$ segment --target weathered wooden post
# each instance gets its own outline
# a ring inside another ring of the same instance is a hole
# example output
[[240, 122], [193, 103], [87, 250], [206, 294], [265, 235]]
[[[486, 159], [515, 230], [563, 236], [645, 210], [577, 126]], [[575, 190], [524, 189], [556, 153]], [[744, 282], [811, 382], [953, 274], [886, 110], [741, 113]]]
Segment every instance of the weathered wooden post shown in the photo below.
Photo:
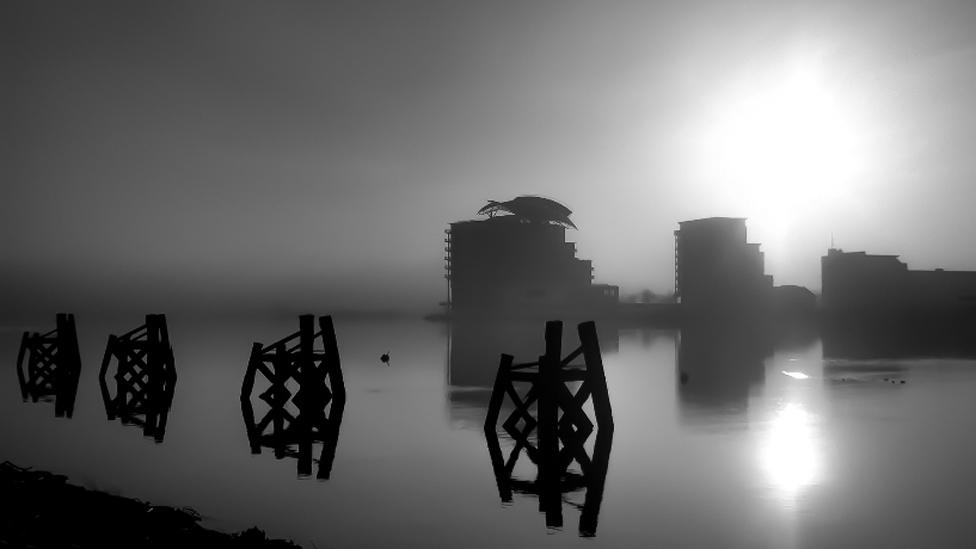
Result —
[[542, 489], [539, 496], [540, 510], [545, 512], [547, 526], [553, 528], [562, 528], [561, 493], [559, 486], [561, 472], [558, 467], [559, 455], [559, 436], [558, 432], [559, 412], [558, 392], [557, 385], [561, 384], [561, 362], [560, 358], [562, 339], [562, 321], [548, 321], [545, 327], [545, 354], [539, 358], [538, 381], [539, 402], [538, 411], [538, 436], [539, 448], [538, 473]]
[[580, 517], [579, 526], [580, 535], [584, 537], [594, 537], [597, 529], [598, 519], [608, 470], [610, 451], [612, 445], [613, 429], [599, 429], [593, 451], [593, 457], [586, 475], [586, 493]]
[[[109, 336], [99, 373], [99, 383], [108, 420], [119, 418], [125, 424], [134, 424], [142, 427], [145, 436], [154, 438], [158, 444], [164, 440], [167, 419], [175, 391], [176, 373], [173, 353], [169, 338], [165, 315], [159, 314], [148, 314], [144, 324], [124, 334]], [[114, 358], [116, 363], [114, 396], [109, 388], [107, 374]]]
[[[299, 330], [283, 339], [268, 345], [254, 343], [245, 373], [240, 396], [243, 417], [252, 454], [259, 454], [262, 447], [272, 448], [276, 458], [296, 457], [299, 476], [310, 476], [313, 464], [312, 450], [315, 443], [322, 443], [317, 478], [328, 479], [334, 459], [346, 396], [334, 328], [331, 317], [319, 317], [319, 331], [315, 332], [315, 316], [302, 314], [299, 319]], [[256, 421], [251, 397], [254, 392], [258, 371], [263, 375], [263, 384], [269, 386], [257, 396], [270, 407], [260, 421]], [[286, 385], [291, 379], [298, 384], [298, 392], [293, 395]], [[322, 350], [315, 350], [317, 340], [322, 341]]]
[[578, 333], [588, 376], [586, 381], [593, 386], [591, 390], [597, 424], [602, 428], [613, 430], [614, 426], [609, 395], [595, 323], [591, 321], [578, 324]]
[[510, 372], [514, 358], [512, 355], [505, 354], [501, 354], [500, 361], [489, 403], [485, 425], [484, 429], [494, 431], [507, 388], [511, 383], [510, 376]]
[[67, 366], [58, 370], [57, 394], [55, 402], [55, 417], [72, 417], [81, 370], [81, 360], [74, 314], [58, 314], [56, 318], [58, 337], [59, 354], [62, 354], [61, 362]]
[[81, 361], [74, 318], [72, 314], [58, 313], [56, 317], [56, 329], [43, 334], [25, 332], [22, 337], [16, 365], [19, 385], [22, 397], [25, 401], [29, 398], [33, 401], [54, 399], [56, 417], [72, 417], [81, 367]]
[[[608, 390], [594, 322], [579, 324], [580, 346], [561, 360], [562, 323], [557, 321], [546, 322], [545, 339], [545, 353], [534, 363], [513, 364], [513, 356], [502, 354], [486, 416], [485, 435], [500, 498], [510, 502], [513, 490], [536, 494], [539, 499], [539, 510], [545, 513], [548, 527], [562, 527], [562, 493], [578, 485], [562, 480], [574, 460], [581, 468], [587, 495], [580, 518], [580, 534], [586, 536], [595, 532], [612, 440], [613, 422]], [[507, 394], [515, 407], [501, 425], [516, 443], [507, 461], [503, 455], [496, 430], [502, 406]], [[523, 449], [537, 467], [538, 475], [536, 481], [530, 484], [512, 478], [512, 473]], [[592, 459], [587, 452], [584, 444], [594, 430], [594, 425], [585, 412], [584, 405], [589, 398], [593, 399], [597, 430], [597, 440]], [[515, 386], [519, 383], [529, 383], [529, 389], [522, 395]], [[570, 363], [581, 355], [584, 360], [583, 367]], [[531, 410], [532, 404], [537, 404], [535, 417]], [[537, 435], [534, 445], [531, 435], [534, 429]], [[567, 384], [577, 384], [575, 392]]]

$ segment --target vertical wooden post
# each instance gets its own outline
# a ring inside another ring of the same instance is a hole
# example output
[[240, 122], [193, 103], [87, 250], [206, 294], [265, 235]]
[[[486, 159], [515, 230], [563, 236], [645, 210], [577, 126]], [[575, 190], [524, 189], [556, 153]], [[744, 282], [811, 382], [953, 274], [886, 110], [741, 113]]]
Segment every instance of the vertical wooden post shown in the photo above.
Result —
[[594, 537], [597, 529], [599, 513], [602, 501], [608, 469], [613, 433], [613, 429], [598, 429], [593, 455], [589, 468], [585, 473], [587, 487], [583, 506], [581, 512], [579, 524], [580, 535], [584, 537]]
[[562, 522], [561, 511], [561, 494], [559, 488], [560, 477], [558, 463], [559, 446], [558, 431], [558, 415], [557, 384], [562, 383], [560, 375], [561, 361], [562, 321], [547, 321], [545, 332], [545, 354], [539, 358], [538, 392], [539, 396], [538, 422], [539, 452], [539, 479], [541, 483], [540, 504], [546, 514], [547, 525], [551, 527], [560, 527]]
[[[299, 347], [297, 353], [298, 362], [295, 377], [299, 382], [299, 392], [312, 391], [312, 386], [315, 382], [314, 343], [314, 315], [307, 314], [299, 316]], [[299, 408], [298, 415], [296, 419], [298, 435], [298, 475], [307, 476], [311, 474], [312, 455], [311, 426], [311, 419], [316, 402], [310, 398], [306, 397], [294, 402]]]
[[240, 396], [241, 405], [248, 437], [249, 444], [252, 454], [260, 454], [260, 433], [255, 432], [255, 421], [253, 407], [250, 401], [250, 396], [253, 390], [254, 383], [258, 365], [261, 360], [262, 346], [259, 342], [254, 342], [242, 385]]
[[592, 320], [578, 325], [578, 331], [587, 372], [588, 381], [591, 385], [592, 389], [591, 393], [594, 405], [594, 410], [599, 428], [612, 430], [614, 426], [610, 401], [595, 324]]
[[496, 426], [502, 403], [504, 399], [506, 388], [510, 382], [510, 370], [514, 359], [513, 355], [501, 354], [499, 365], [491, 395], [484, 427], [485, 431], [495, 431]]
[[344, 399], [340, 400], [334, 399], [331, 404], [327, 426], [327, 432], [324, 433], [324, 439], [319, 461], [319, 468], [317, 474], [317, 479], [329, 479], [337, 448], [339, 432], [343, 415], [345, 403]]
[[144, 390], [143, 404], [145, 408], [145, 420], [143, 428], [143, 436], [159, 438], [157, 431], [162, 411], [160, 408], [163, 402], [163, 387], [164, 379], [163, 370], [166, 366], [164, 359], [165, 345], [163, 338], [165, 321], [163, 315], [151, 314], [146, 316], [146, 351], [147, 385]]
[[163, 321], [161, 326], [162, 340], [163, 344], [161, 350], [163, 356], [162, 360], [165, 367], [162, 374], [165, 384], [161, 391], [162, 404], [162, 411], [156, 437], [157, 442], [162, 442], [165, 431], [169, 410], [172, 405], [175, 394], [175, 385], [177, 378], [174, 355], [168, 332], [168, 326], [163, 315]]
[[253, 389], [257, 369], [257, 365], [262, 351], [262, 345], [255, 341], [252, 345], [252, 349], [242, 384], [240, 395], [241, 401], [248, 400]]
[[297, 356], [298, 360], [297, 365], [297, 374], [295, 377], [304, 384], [307, 380], [311, 378], [312, 369], [314, 368], [313, 359], [314, 333], [314, 316], [309, 314], [299, 316], [299, 346]]
[[340, 357], [332, 317], [330, 316], [319, 317], [319, 323], [324, 346], [324, 362], [323, 367], [327, 368], [332, 394], [332, 398], [345, 404], [346, 392], [341, 368]]
[[56, 331], [57, 363], [53, 375], [54, 375], [53, 386], [55, 394], [55, 417], [64, 417], [64, 410], [66, 394], [65, 390], [68, 378], [68, 369], [73, 360], [70, 354], [68, 340], [69, 338], [66, 315], [59, 312], [56, 316]]
[[562, 323], [558, 321], [550, 321], [546, 323], [545, 336], [545, 353], [539, 360], [538, 390], [539, 398], [539, 427], [540, 447], [545, 454], [547, 451], [558, 452], [558, 441], [556, 428], [558, 420], [558, 404], [556, 398], [556, 385], [560, 380], [559, 374], [562, 331]]
[[[319, 324], [323, 345], [324, 353], [321, 367], [325, 370], [317, 382], [324, 383], [327, 374], [332, 395], [332, 400], [330, 405], [328, 419], [320, 428], [326, 430], [319, 435], [324, 435], [321, 449], [317, 474], [318, 479], [330, 479], [332, 465], [336, 454], [339, 432], [346, 400], [346, 391], [341, 366], [341, 362], [332, 316], [319, 317]], [[316, 403], [318, 407], [324, 403]]]
[[31, 344], [32, 339], [30, 333], [25, 331], [22, 336], [21, 343], [16, 364], [18, 379], [22, 397], [22, 399], [26, 402], [28, 398], [28, 391], [27, 380], [23, 368], [23, 360]]
[[[274, 379], [271, 381], [276, 384], [280, 383], [283, 388], [291, 369], [291, 361], [284, 343], [279, 342], [275, 346], [273, 363], [274, 365]], [[274, 454], [277, 459], [281, 459], [285, 456], [286, 442], [283, 437], [284, 427], [283, 407], [272, 409], [273, 417], [273, 433], [275, 434], [274, 449]]]
[[73, 359], [72, 378], [70, 382], [71, 387], [70, 394], [66, 404], [66, 414], [68, 418], [72, 417], [76, 399], [78, 385], [81, 373], [81, 358], [76, 324], [73, 313], [68, 315], [70, 331], [70, 336], [71, 348]]
[[76, 329], [73, 315], [67, 314], [58, 314], [56, 320], [58, 341], [57, 342], [59, 361], [55, 375], [56, 379], [55, 390], [55, 417], [72, 417], [81, 364]]
[[306, 477], [311, 475], [312, 465], [312, 440], [307, 436], [303, 436], [298, 440], [297, 473], [299, 477]]
[[490, 431], [486, 424], [485, 435], [499, 496], [502, 502], [507, 503], [511, 502], [513, 493], [510, 483], [510, 474], [506, 467], [501, 448], [499, 443], [497, 434], [493, 427]]
[[[99, 373], [99, 382], [106, 413], [108, 421], [115, 419], [115, 413], [116, 403], [111, 399], [106, 378], [109, 365], [113, 354], [117, 345], [117, 337], [114, 335], [110, 335], [108, 340]], [[117, 380], [117, 387], [119, 386]]]

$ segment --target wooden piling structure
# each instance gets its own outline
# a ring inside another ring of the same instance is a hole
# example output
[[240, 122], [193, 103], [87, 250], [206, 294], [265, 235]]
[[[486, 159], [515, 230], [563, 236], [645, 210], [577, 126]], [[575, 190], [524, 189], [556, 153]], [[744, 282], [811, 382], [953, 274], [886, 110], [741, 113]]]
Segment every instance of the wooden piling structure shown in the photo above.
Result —
[[[164, 440], [167, 419], [175, 390], [176, 374], [173, 352], [169, 339], [165, 315], [159, 314], [148, 314], [144, 324], [122, 335], [109, 335], [99, 374], [99, 383], [108, 420], [120, 419], [123, 423], [141, 426], [145, 436], [153, 438], [158, 444]], [[116, 366], [114, 378], [114, 395], [108, 383], [108, 373], [114, 358]]]
[[[500, 498], [504, 502], [511, 501], [513, 491], [538, 495], [540, 512], [544, 512], [548, 528], [562, 527], [562, 494], [580, 487], [586, 487], [586, 499], [580, 519], [580, 535], [591, 535], [595, 532], [607, 469], [614, 425], [610, 400], [594, 322], [585, 322], [578, 325], [580, 346], [561, 359], [562, 321], [549, 321], [545, 328], [545, 353], [534, 362], [515, 364], [512, 355], [502, 354], [489, 404], [484, 429]], [[497, 426], [506, 395], [515, 407], [501, 425], [516, 443], [506, 460], [498, 440]], [[512, 478], [512, 473], [523, 450], [538, 469], [537, 479], [530, 483]], [[596, 426], [597, 436], [592, 458], [586, 451], [586, 442]], [[592, 398], [595, 423], [587, 415], [583, 405]], [[582, 471], [582, 476], [568, 471], [574, 460]], [[583, 366], [571, 363], [579, 357], [583, 357]]]
[[[311, 475], [314, 444], [321, 444], [317, 479], [327, 479], [331, 474], [346, 397], [336, 337], [331, 317], [327, 316], [318, 318], [318, 331], [315, 330], [315, 316], [302, 314], [299, 318], [299, 331], [268, 345], [253, 343], [240, 394], [242, 412], [252, 454], [260, 454], [262, 447], [274, 449], [275, 458], [294, 457], [298, 462], [298, 474], [303, 477]], [[252, 399], [259, 371], [268, 388], [256, 396], [269, 407], [260, 420], [256, 420]], [[291, 380], [299, 386], [294, 395], [287, 386]], [[321, 341], [321, 350], [315, 347]]]
[[70, 314], [58, 313], [56, 317], [56, 328], [44, 334], [24, 332], [18, 354], [16, 366], [21, 395], [25, 401], [54, 400], [56, 417], [72, 417], [81, 367], [81, 362], [74, 316]]

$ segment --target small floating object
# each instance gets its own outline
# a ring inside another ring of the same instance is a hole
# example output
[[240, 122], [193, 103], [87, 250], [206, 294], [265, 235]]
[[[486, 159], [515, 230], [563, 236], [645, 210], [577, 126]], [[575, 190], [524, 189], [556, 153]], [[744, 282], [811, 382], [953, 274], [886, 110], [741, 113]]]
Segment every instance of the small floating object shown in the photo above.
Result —
[[382, 363], [389, 365], [390, 360], [390, 356], [388, 352], [381, 355], [380, 359]]
[[808, 375], [802, 372], [796, 371], [787, 371], [783, 370], [782, 373], [786, 375], [795, 379], [803, 380], [804, 379], [808, 379], [809, 377]]

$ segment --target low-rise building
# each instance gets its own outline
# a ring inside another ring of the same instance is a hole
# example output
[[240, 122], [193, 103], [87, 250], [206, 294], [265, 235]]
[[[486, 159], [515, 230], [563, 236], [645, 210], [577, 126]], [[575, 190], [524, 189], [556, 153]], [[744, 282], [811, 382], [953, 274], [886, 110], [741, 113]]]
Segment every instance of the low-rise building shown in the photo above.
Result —
[[839, 249], [829, 249], [827, 255], [821, 258], [822, 276], [822, 307], [829, 311], [937, 311], [961, 311], [976, 308], [976, 272], [937, 269], [930, 271], [912, 270], [895, 255], [874, 255], [863, 252], [845, 252]]

